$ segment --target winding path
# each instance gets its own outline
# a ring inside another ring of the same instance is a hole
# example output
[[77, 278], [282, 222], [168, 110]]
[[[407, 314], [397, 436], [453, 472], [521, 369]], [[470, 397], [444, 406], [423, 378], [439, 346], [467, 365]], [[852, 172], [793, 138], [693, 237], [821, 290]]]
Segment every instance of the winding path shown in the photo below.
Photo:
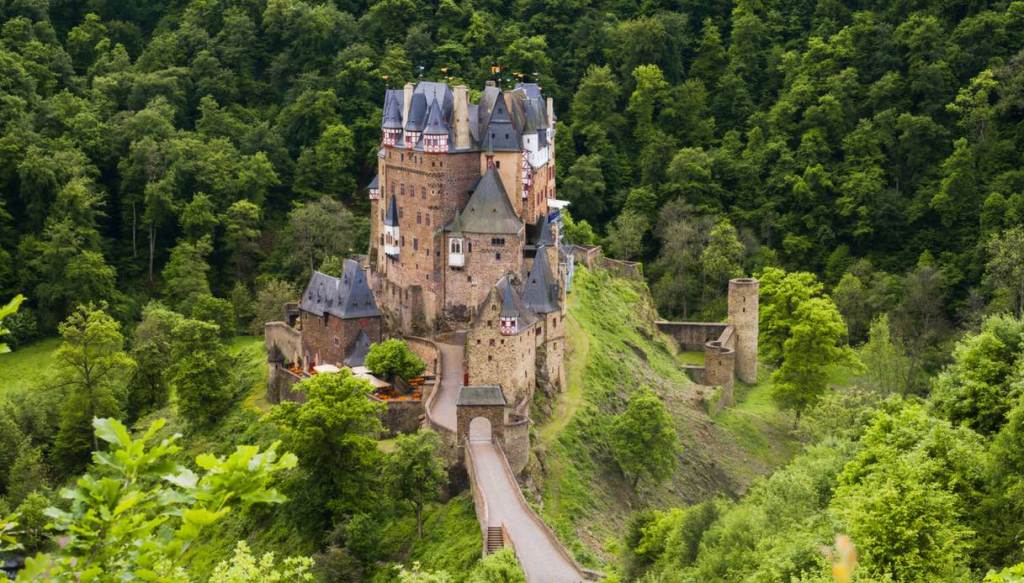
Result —
[[[473, 439], [466, 446], [471, 448], [473, 468], [486, 511], [488, 526], [504, 526], [529, 583], [576, 583], [585, 580], [583, 575], [564, 549], [525, 501], [502, 450], [490, 440]], [[438, 342], [441, 355], [441, 382], [438, 395], [432, 402], [431, 416], [436, 423], [454, 433], [457, 425], [457, 410], [456, 405], [463, 380], [464, 345]]]

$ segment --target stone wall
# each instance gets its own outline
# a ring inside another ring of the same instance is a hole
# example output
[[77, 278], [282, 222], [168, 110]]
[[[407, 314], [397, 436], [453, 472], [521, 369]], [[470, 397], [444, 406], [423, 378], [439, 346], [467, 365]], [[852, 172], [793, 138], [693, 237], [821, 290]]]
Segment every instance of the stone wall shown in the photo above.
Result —
[[688, 351], [703, 351], [707, 342], [719, 338], [729, 325], [725, 323], [703, 322], [679, 322], [657, 321], [656, 325], [659, 330], [671, 336], [677, 343], [681, 349]]
[[302, 379], [290, 371], [279, 363], [270, 363], [268, 375], [268, 387], [266, 395], [268, 402], [276, 404], [284, 401], [305, 402], [305, 394], [300, 392], [293, 391], [292, 387]]
[[644, 279], [642, 263], [636, 262], [617, 260], [601, 255], [596, 262], [597, 266], [607, 270], [619, 277], [629, 279], [640, 280]]
[[302, 336], [300, 331], [283, 322], [267, 322], [265, 326], [265, 344], [268, 355], [273, 355], [276, 349], [283, 359], [283, 364], [301, 363], [302, 355]]
[[[422, 424], [424, 409], [422, 400], [392, 400], [384, 401], [386, 408], [381, 421], [387, 431], [387, 437], [392, 437], [400, 433], [411, 433], [417, 431]], [[374, 400], [381, 401], [375, 397], [370, 397]]]
[[503, 446], [513, 472], [517, 474], [523, 471], [528, 464], [530, 452], [529, 430], [530, 422], [528, 417], [510, 414], [508, 423], [504, 426], [504, 433]]
[[346, 353], [360, 330], [364, 331], [372, 342], [379, 342], [382, 336], [382, 319], [378, 317], [351, 319], [343, 319], [329, 314], [318, 316], [308, 312], [302, 312], [300, 316], [303, 358], [307, 366], [326, 363], [339, 365], [343, 363]]
[[497, 294], [493, 292], [483, 307], [478, 324], [467, 332], [465, 351], [469, 385], [501, 385], [507, 403], [514, 406], [525, 400], [531, 400], [536, 382], [536, 370], [537, 354], [536, 337], [541, 331], [541, 322], [537, 322], [525, 329], [521, 328], [517, 335], [503, 336], [499, 329], [499, 308]]
[[[443, 306], [443, 274], [447, 256], [441, 229], [468, 200], [469, 190], [479, 177], [479, 153], [433, 154], [385, 146], [379, 165], [380, 184], [382, 190], [381, 203], [374, 206], [371, 222], [372, 247], [376, 250], [375, 270], [393, 289], [384, 289], [387, 293], [378, 298], [378, 303], [393, 313], [401, 326], [401, 332], [412, 333], [416, 326], [421, 333], [432, 329]], [[395, 259], [385, 256], [381, 242], [383, 221], [391, 194], [395, 194], [399, 212], [399, 257]], [[408, 293], [418, 286], [417, 297], [410, 297]]]
[[573, 245], [572, 250], [574, 261], [576, 264], [585, 266], [589, 269], [593, 269], [597, 265], [599, 260], [602, 256], [602, 249], [600, 246], [588, 245]]
[[406, 336], [403, 339], [412, 351], [424, 361], [427, 366], [425, 370], [425, 375], [432, 375], [436, 376], [440, 374], [440, 353], [437, 344], [432, 340], [414, 336]]
[[521, 273], [523, 266], [523, 249], [525, 232], [521, 231], [519, 235], [507, 235], [499, 236], [465, 233], [463, 244], [465, 263], [464, 268], [448, 268], [444, 273], [445, 301], [446, 314], [454, 319], [469, 320], [473, 315], [472, 313], [499, 280], [508, 272]]

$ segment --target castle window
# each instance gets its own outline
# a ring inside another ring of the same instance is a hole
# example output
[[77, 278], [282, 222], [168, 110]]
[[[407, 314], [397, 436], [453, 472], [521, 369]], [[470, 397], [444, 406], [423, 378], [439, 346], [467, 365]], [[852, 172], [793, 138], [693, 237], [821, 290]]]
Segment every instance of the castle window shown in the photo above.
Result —
[[492, 320], [488, 320], [487, 323], [487, 327], [493, 327], [493, 322]]
[[413, 240], [413, 249], [418, 251], [418, 238], [414, 237]]
[[492, 361], [493, 360], [493, 356], [492, 355], [488, 355], [488, 361]]
[[501, 339], [501, 340], [500, 344], [503, 345], [505, 344], [505, 339]]
[[334, 337], [333, 338], [333, 343], [335, 347], [340, 347], [340, 339], [336, 336]]
[[481, 339], [478, 338], [476, 341], [477, 346], [478, 345], [481, 344]]
[[401, 183], [400, 186], [400, 195], [404, 196], [405, 194], [405, 187], [404, 183]]
[[502, 246], [506, 243], [504, 238], [492, 238], [491, 240], [491, 244], [495, 246]]
[[502, 253], [499, 252], [495, 253], [495, 259], [498, 261], [502, 260], [501, 259], [501, 254]]
[[489, 346], [495, 346], [495, 341], [494, 339], [490, 339], [489, 342]]
[[400, 245], [403, 246], [405, 245], [405, 240], [404, 235], [401, 235], [400, 238]]
[[500, 161], [496, 161], [495, 163], [495, 167], [498, 169], [500, 169]]
[[426, 225], [429, 226], [431, 225], [431, 215], [428, 213], [425, 218]]
[[417, 224], [422, 224], [422, 216], [421, 212], [418, 211], [417, 214]]
[[467, 281], [468, 283], [472, 283], [472, 276], [470, 275], [467, 276]]
[[467, 243], [467, 253], [471, 253], [472, 251], [472, 243], [473, 242], [469, 241]]
[[422, 199], [426, 199], [427, 197], [427, 191], [425, 187], [421, 187], [421, 197]]

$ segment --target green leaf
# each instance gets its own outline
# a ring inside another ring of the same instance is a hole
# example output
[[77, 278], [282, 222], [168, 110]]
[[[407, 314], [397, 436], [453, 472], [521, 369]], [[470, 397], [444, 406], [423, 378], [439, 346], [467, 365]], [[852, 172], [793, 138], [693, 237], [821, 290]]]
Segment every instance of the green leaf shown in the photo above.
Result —
[[106, 442], [124, 447], [128, 447], [131, 443], [131, 438], [125, 426], [115, 419], [109, 418], [95, 418], [92, 423], [95, 430], [96, 437]]

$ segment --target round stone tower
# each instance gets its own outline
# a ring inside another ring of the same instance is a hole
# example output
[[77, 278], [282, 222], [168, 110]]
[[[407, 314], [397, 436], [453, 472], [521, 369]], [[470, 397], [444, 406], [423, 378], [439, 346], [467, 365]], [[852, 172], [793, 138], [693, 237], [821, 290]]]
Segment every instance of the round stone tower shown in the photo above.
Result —
[[749, 384], [757, 383], [758, 354], [759, 306], [759, 282], [752, 278], [737, 278], [729, 281], [728, 292], [728, 322], [734, 326], [736, 335], [735, 358], [735, 366], [736, 376], [742, 381]]

